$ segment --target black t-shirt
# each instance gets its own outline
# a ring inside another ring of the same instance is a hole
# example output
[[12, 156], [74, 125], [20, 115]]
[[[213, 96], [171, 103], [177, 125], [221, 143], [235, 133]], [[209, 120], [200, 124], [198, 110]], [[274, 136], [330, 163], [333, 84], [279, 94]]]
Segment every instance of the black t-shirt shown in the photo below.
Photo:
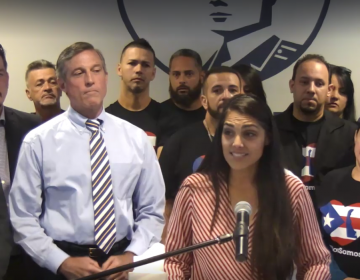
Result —
[[160, 107], [160, 103], [152, 99], [148, 106], [144, 109], [140, 111], [131, 111], [126, 109], [117, 101], [113, 103], [105, 109], [106, 112], [127, 121], [132, 124], [144, 130], [148, 136], [150, 141], [154, 147], [156, 146], [158, 133], [157, 122], [159, 117]]
[[315, 205], [315, 191], [316, 187], [314, 183], [314, 179], [316, 172], [314, 164], [316, 151], [317, 142], [319, 137], [321, 127], [324, 121], [324, 117], [315, 122], [305, 122], [297, 120], [294, 116], [292, 118], [293, 123], [298, 135], [302, 148], [302, 154], [304, 163], [301, 174], [301, 179], [304, 184], [308, 190]]
[[184, 110], [176, 106], [172, 100], [169, 99], [160, 104], [161, 111], [158, 124], [160, 133], [158, 142], [158, 146], [164, 146], [165, 143], [170, 137], [173, 134], [177, 131], [191, 124], [204, 120], [206, 112], [204, 108], [202, 107], [198, 109], [191, 111]]
[[335, 260], [341, 270], [349, 277], [360, 279], [360, 224], [360, 182], [354, 180], [351, 174], [354, 166], [344, 168], [331, 171], [325, 176], [321, 184], [321, 188], [316, 189], [317, 199], [321, 215], [321, 228], [323, 232], [324, 240], [326, 244], [332, 252]]
[[209, 135], [202, 121], [201, 121], [180, 130], [170, 137], [170, 138], [165, 145], [161, 154], [159, 161], [164, 179], [166, 188], [166, 199], [174, 199], [183, 180], [197, 170], [211, 144]]

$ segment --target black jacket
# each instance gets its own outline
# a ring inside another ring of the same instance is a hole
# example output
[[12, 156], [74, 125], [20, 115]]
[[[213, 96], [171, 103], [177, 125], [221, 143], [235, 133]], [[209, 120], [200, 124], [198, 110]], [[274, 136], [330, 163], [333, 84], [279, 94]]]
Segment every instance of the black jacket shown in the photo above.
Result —
[[12, 247], [12, 239], [10, 227], [10, 223], [9, 219], [7, 206], [6, 201], [1, 182], [0, 183], [0, 249], [0, 279], [4, 279], [3, 278], [7, 270], [8, 262], [9, 264], [10, 255]]
[[[9, 165], [10, 177], [12, 183], [15, 171], [19, 152], [22, 142], [27, 133], [41, 123], [41, 121], [39, 117], [10, 108], [4, 106], [5, 122], [5, 131]], [[10, 224], [7, 206], [5, 196], [1, 185], [0, 194], [0, 264], [0, 279], [2, 279], [6, 272], [13, 244]]]
[[[354, 137], [357, 125], [349, 121], [344, 120], [335, 116], [332, 112], [324, 111], [324, 117], [325, 119], [321, 127], [315, 155], [314, 164], [315, 171], [314, 178], [314, 185], [319, 187], [322, 179], [329, 171], [355, 164], [354, 145]], [[291, 104], [286, 111], [275, 116], [275, 121], [279, 131], [282, 147], [282, 152], [283, 162], [286, 168], [293, 172], [296, 176], [301, 177], [301, 171], [304, 166], [304, 160], [302, 154], [302, 150], [301, 137], [294, 126], [292, 121], [293, 105]]]
[[8, 107], [4, 107], [5, 113], [5, 127], [6, 141], [8, 154], [10, 177], [12, 183], [14, 177], [18, 156], [21, 145], [24, 138], [28, 132], [36, 127], [41, 124], [41, 119], [36, 115], [19, 111]]

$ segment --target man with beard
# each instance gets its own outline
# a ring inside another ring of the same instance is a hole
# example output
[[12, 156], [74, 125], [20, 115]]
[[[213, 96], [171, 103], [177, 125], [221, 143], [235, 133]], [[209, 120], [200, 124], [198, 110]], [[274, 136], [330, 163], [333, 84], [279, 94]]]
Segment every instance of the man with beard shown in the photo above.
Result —
[[155, 67], [155, 52], [149, 43], [144, 39], [138, 39], [127, 44], [122, 51], [120, 62], [117, 68], [117, 72], [121, 79], [121, 92], [119, 99], [106, 108], [106, 112], [116, 116], [129, 122], [145, 131], [152, 145], [156, 147], [157, 122], [160, 110], [160, 104], [149, 96], [149, 84], [155, 77], [156, 70]]
[[43, 122], [45, 122], [54, 117], [64, 112], [61, 108], [60, 103], [60, 99], [62, 92], [57, 83], [57, 80], [55, 66], [51, 62], [44, 60], [38, 60], [29, 64], [27, 68], [25, 76], [26, 84], [26, 94], [29, 100], [34, 103], [35, 110], [35, 114], [39, 115]]
[[320, 185], [323, 177], [331, 170], [355, 164], [355, 159], [353, 151], [354, 147], [354, 137], [356, 129], [356, 125], [348, 121], [339, 118], [330, 112], [324, 110], [327, 97], [330, 93], [331, 86], [330, 84], [329, 65], [322, 56], [318, 55], [309, 54], [298, 60], [293, 69], [293, 75], [289, 83], [291, 92], [293, 93], [294, 101], [286, 111], [275, 116], [275, 119], [279, 130], [283, 152], [285, 167], [291, 171], [302, 180], [311, 195], [315, 208], [318, 209], [315, 197], [315, 191]]
[[203, 90], [203, 94], [201, 98], [202, 105], [206, 111], [205, 119], [190, 125], [180, 130], [171, 136], [164, 147], [159, 161], [164, 179], [166, 188], [166, 197], [165, 218], [166, 224], [163, 233], [162, 241], [165, 242], [166, 234], [166, 227], [178, 189], [184, 179], [191, 174], [195, 172], [200, 165], [206, 153], [210, 146], [215, 133], [219, 118], [223, 108], [224, 102], [236, 94], [243, 93], [242, 89], [240, 76], [233, 68], [222, 66], [208, 71], [204, 79]]
[[206, 113], [201, 103], [201, 92], [202, 82], [204, 74], [202, 70], [202, 61], [200, 55], [195, 51], [188, 49], [180, 49], [171, 56], [169, 66], [169, 86], [170, 98], [162, 103], [161, 104], [161, 111], [158, 124], [160, 132], [158, 155], [160, 155], [162, 148], [171, 135], [180, 129], [190, 124], [203, 120]]

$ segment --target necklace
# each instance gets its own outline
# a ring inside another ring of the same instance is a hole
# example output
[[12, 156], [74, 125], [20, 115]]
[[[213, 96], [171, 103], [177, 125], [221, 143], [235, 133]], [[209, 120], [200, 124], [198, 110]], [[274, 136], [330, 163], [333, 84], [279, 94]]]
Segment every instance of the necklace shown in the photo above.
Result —
[[211, 134], [208, 127], [206, 120], [205, 121], [205, 118], [203, 122], [208, 134], [210, 141], [211, 143], [212, 141], [214, 136], [212, 135]]

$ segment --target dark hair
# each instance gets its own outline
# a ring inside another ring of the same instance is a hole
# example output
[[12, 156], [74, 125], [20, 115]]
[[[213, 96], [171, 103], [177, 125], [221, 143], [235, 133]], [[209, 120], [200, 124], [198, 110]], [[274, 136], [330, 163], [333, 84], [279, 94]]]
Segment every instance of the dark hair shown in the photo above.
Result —
[[0, 45], [0, 57], [2, 58], [5, 69], [6, 71], [7, 69], [7, 62], [4, 49], [3, 48], [1, 44]]
[[86, 50], [92, 50], [96, 52], [99, 56], [102, 62], [102, 65], [105, 72], [107, 72], [106, 67], [106, 65], [104, 57], [100, 50], [93, 48], [95, 47], [91, 44], [86, 42], [76, 42], [68, 47], [62, 51], [58, 58], [56, 65], [56, 70], [58, 78], [65, 80], [66, 76], [66, 70], [65, 63], [70, 60], [75, 56]]
[[143, 38], [139, 38], [127, 44], [123, 49], [121, 53], [120, 62], [125, 52], [128, 48], [140, 48], [149, 51], [153, 54], [154, 58], [154, 62], [155, 60], [155, 52], [154, 50], [148, 41]]
[[348, 120], [354, 122], [356, 121], [355, 116], [354, 91], [354, 87], [353, 83], [351, 79], [351, 71], [348, 69], [344, 67], [333, 65], [332, 64], [330, 68], [331, 72], [331, 78], [333, 74], [334, 76], [335, 74], [338, 79], [340, 84], [344, 89], [345, 90], [341, 93], [347, 97], [347, 101], [343, 114], [343, 119]]
[[28, 76], [29, 73], [34, 70], [45, 69], [50, 68], [54, 70], [56, 70], [55, 65], [52, 63], [46, 60], [42, 60], [44, 59], [40, 60], [37, 60], [31, 63], [27, 66], [27, 69], [25, 75], [25, 80], [27, 80]]
[[295, 80], [297, 71], [300, 65], [305, 62], [313, 60], [324, 64], [326, 67], [328, 71], [329, 75], [329, 79], [328, 80], [330, 84], [331, 80], [330, 71], [330, 66], [328, 62], [326, 61], [324, 57], [318, 54], [307, 54], [299, 59], [295, 64], [293, 70], [292, 80], [294, 81]]
[[241, 81], [240, 74], [234, 69], [230, 67], [226, 66], [217, 66], [219, 67], [214, 67], [207, 71], [205, 74], [203, 82], [203, 87], [204, 87], [209, 76], [213, 74], [228, 73], [232, 73], [236, 75], [239, 79], [240, 87], [241, 85]]
[[189, 49], [181, 49], [177, 51], [171, 56], [169, 63], [169, 69], [171, 66], [172, 60], [178, 57], [187, 57], [192, 58], [195, 62], [196, 66], [201, 69], [202, 69], [202, 60], [200, 55], [196, 51]]
[[244, 81], [246, 85], [244, 85], [244, 91], [246, 94], [251, 93], [257, 96], [264, 101], [267, 102], [266, 98], [266, 94], [264, 90], [261, 78], [257, 70], [248, 65], [240, 64], [238, 65], [232, 66], [240, 75], [241, 77]]
[[211, 147], [205, 157], [198, 171], [207, 175], [213, 184], [215, 195], [215, 206], [211, 229], [212, 229], [218, 216], [220, 196], [220, 186], [224, 181], [228, 183], [228, 179], [230, 174], [230, 167], [223, 155], [222, 142], [222, 134], [225, 120], [229, 112], [233, 111], [250, 116], [256, 120], [266, 132], [269, 143], [264, 147], [263, 154], [259, 161], [254, 181], [257, 188], [258, 198], [258, 210], [253, 232], [252, 245], [251, 264], [253, 272], [259, 276], [258, 279], [285, 280], [293, 273], [293, 263], [296, 256], [296, 237], [293, 225], [293, 211], [291, 205], [289, 193], [286, 185], [284, 168], [280, 159], [280, 141], [276, 126], [270, 109], [267, 104], [254, 95], [245, 95], [235, 95], [228, 101], [220, 118], [219, 122]]

